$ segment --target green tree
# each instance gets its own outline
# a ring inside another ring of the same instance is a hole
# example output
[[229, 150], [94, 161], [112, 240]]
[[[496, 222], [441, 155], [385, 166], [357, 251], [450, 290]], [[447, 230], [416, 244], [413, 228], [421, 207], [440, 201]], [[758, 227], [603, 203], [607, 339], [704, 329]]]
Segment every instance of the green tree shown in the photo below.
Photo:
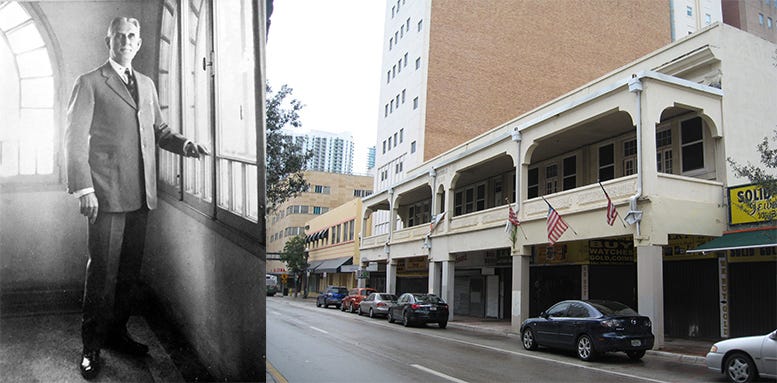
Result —
[[307, 256], [305, 252], [305, 236], [299, 235], [294, 237], [293, 237], [286, 242], [280, 256], [281, 261], [285, 262], [287, 268], [291, 274], [295, 276], [295, 295], [302, 288], [304, 292], [304, 296], [307, 297], [307, 293], [306, 284], [301, 282], [305, 281], [306, 272], [308, 267]]
[[[774, 176], [777, 174], [777, 148], [772, 148], [769, 141], [768, 137], [764, 137], [762, 141], [757, 145], [757, 149], [760, 154], [760, 158], [762, 167], [748, 163], [744, 165], [738, 163], [731, 158], [726, 159], [737, 176], [747, 178], [751, 183], [760, 185], [768, 196], [773, 196], [777, 195], [777, 177]], [[741, 209], [754, 211], [756, 201], [750, 201], [742, 204]], [[777, 129], [773, 133], [772, 141], [777, 145]], [[770, 214], [767, 219], [772, 220], [776, 220], [775, 214]]]
[[302, 174], [306, 163], [312, 156], [312, 152], [303, 150], [302, 146], [296, 143], [288, 136], [282, 134], [281, 129], [285, 127], [300, 127], [299, 112], [304, 106], [300, 101], [291, 97], [293, 89], [284, 84], [278, 92], [274, 93], [268, 82], [266, 88], [266, 143], [267, 147], [266, 170], [267, 191], [266, 196], [268, 212], [272, 211], [287, 200], [296, 196], [308, 189], [309, 185]]

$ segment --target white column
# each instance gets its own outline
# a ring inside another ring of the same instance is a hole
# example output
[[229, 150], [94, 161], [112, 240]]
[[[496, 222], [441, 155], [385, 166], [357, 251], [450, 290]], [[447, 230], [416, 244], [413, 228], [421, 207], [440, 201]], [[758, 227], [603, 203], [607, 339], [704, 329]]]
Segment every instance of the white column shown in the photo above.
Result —
[[442, 261], [442, 270], [441, 293], [441, 298], [449, 305], [449, 320], [453, 318], [454, 306], [454, 283], [455, 265], [455, 261], [450, 260]]
[[659, 246], [637, 246], [637, 288], [638, 312], [642, 315], [648, 316], [652, 323], [652, 330], [655, 337], [654, 349], [657, 349], [664, 344], [664, 313], [663, 290], [663, 269], [662, 248]]
[[429, 261], [429, 265], [428, 288], [428, 292], [436, 295], [441, 296], [441, 288], [440, 269], [441, 267], [440, 262]]
[[387, 265], [386, 276], [386, 289], [388, 293], [395, 294], [396, 292], [396, 260], [389, 260]]
[[511, 317], [511, 327], [514, 332], [518, 332], [521, 324], [529, 315], [530, 289], [530, 275], [529, 271], [530, 263], [531, 246], [518, 246], [512, 254], [512, 294]]

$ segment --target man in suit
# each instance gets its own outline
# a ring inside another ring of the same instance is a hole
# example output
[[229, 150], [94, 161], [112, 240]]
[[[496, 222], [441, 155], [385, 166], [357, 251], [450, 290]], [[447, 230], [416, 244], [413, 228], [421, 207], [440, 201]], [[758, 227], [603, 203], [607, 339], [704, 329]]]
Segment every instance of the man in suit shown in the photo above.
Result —
[[132, 339], [127, 331], [126, 324], [130, 315], [130, 305], [139, 277], [144, 247], [147, 213], [157, 206], [155, 150], [157, 146], [177, 154], [198, 158], [209, 153], [207, 149], [170, 130], [162, 120], [155, 84], [150, 78], [133, 70], [132, 61], [141, 45], [140, 28], [137, 19], [120, 17], [111, 21], [105, 41], [109, 50], [109, 60], [102, 66], [82, 75], [76, 80], [68, 107], [65, 139], [68, 177], [68, 191], [79, 199], [80, 213], [88, 218], [88, 258], [84, 296], [82, 331], [83, 351], [79, 366], [84, 379], [95, 378], [101, 366], [100, 349], [106, 347], [131, 355], [142, 356], [148, 352], [148, 347]]

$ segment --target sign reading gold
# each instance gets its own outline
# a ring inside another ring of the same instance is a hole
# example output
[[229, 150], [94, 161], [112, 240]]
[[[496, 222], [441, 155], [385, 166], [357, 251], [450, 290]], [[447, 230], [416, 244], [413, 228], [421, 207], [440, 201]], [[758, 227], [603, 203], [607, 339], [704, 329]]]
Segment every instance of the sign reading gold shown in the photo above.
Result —
[[771, 221], [777, 217], [777, 196], [770, 194], [766, 189], [759, 185], [747, 185], [743, 186], [729, 188], [729, 204], [731, 224], [736, 224]]

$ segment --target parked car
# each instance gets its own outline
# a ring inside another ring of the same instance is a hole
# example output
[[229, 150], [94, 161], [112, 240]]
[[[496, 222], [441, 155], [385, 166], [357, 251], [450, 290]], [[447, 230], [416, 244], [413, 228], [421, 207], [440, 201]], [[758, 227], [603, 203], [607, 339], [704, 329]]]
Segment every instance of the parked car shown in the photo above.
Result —
[[372, 293], [376, 292], [376, 290], [372, 288], [355, 288], [350, 290], [347, 296], [343, 298], [340, 307], [342, 311], [348, 311], [354, 313], [358, 310], [360, 302], [366, 297]]
[[273, 296], [278, 292], [279, 288], [279, 286], [278, 281], [276, 276], [268, 274], [266, 274], [266, 295], [269, 296]]
[[742, 337], [723, 340], [714, 344], [706, 356], [706, 364], [709, 369], [725, 374], [730, 382], [740, 383], [749, 382], [760, 377], [777, 378], [777, 329], [765, 335]]
[[334, 305], [338, 308], [340, 308], [342, 299], [347, 295], [348, 291], [346, 287], [342, 286], [328, 286], [327, 289], [318, 296], [316, 302], [317, 307], [321, 307], [328, 308], [329, 305]]
[[368, 313], [369, 317], [373, 318], [377, 316], [386, 316], [391, 305], [397, 302], [397, 296], [389, 293], [372, 293], [361, 301], [358, 308], [359, 316], [365, 313]]
[[523, 322], [520, 328], [522, 342], [525, 349], [534, 351], [540, 346], [576, 350], [578, 357], [585, 361], [592, 361], [601, 353], [607, 352], [624, 351], [632, 361], [641, 359], [647, 350], [653, 348], [654, 338], [652, 331], [652, 323], [648, 317], [639, 315], [636, 311], [621, 303], [613, 301], [593, 300], [584, 301], [578, 300], [568, 300], [557, 303], [541, 313], [538, 318], [530, 318]]
[[433, 294], [417, 293], [403, 293], [397, 300], [395, 304], [391, 305], [388, 311], [387, 316], [389, 323], [393, 323], [396, 320], [401, 320], [403, 325], [407, 327], [412, 323], [438, 323], [439, 327], [444, 329], [447, 325], [449, 313], [448, 305], [439, 297]]

